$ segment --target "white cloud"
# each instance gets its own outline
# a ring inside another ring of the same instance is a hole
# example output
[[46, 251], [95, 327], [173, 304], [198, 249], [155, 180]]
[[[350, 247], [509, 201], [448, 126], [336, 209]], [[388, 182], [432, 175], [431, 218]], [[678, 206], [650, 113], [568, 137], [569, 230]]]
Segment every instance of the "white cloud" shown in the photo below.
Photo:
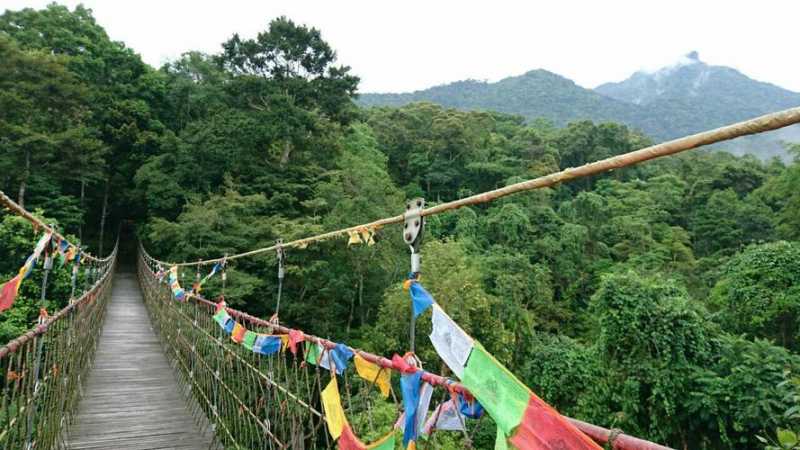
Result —
[[[528, 1], [408, 0], [401, 2], [306, 0], [228, 1], [83, 0], [114, 39], [124, 41], [155, 66], [188, 50], [218, 52], [220, 43], [236, 32], [249, 37], [265, 28], [271, 18], [284, 14], [297, 21], [318, 27], [338, 52], [340, 62], [352, 66], [354, 72], [362, 78], [361, 91], [407, 91], [466, 78], [495, 80], [540, 67], [567, 76], [586, 88], [623, 79], [638, 69], [659, 67], [675, 61], [675, 57], [695, 48], [708, 64], [732, 66], [755, 78], [800, 92], [800, 59], [795, 58], [797, 18], [800, 14], [800, 2], [769, 0], [763, 2], [674, 0], [670, 2], [614, 1]], [[3, 0], [3, 8], [42, 7], [51, 0]], [[68, 0], [64, 3], [73, 6], [79, 2]]]

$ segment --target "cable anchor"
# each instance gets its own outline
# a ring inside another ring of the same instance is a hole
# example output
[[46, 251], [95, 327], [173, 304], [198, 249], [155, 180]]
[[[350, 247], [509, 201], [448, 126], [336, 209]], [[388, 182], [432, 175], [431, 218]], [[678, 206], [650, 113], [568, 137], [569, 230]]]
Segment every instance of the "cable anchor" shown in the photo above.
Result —
[[270, 321], [271, 322], [278, 323], [278, 317], [280, 308], [282, 293], [282, 286], [285, 273], [284, 265], [285, 261], [285, 251], [283, 247], [283, 239], [276, 239], [276, 254], [278, 269], [278, 285], [276, 307], [275, 312]]
[[[425, 219], [421, 216], [425, 206], [424, 198], [416, 198], [406, 202], [406, 210], [404, 214], [403, 239], [410, 249], [411, 253], [411, 269], [409, 275], [409, 280], [415, 280], [419, 279], [421, 260], [420, 249], [423, 238]], [[410, 302], [411, 315], [410, 324], [410, 350], [413, 354], [415, 350], [415, 319], [413, 302]]]

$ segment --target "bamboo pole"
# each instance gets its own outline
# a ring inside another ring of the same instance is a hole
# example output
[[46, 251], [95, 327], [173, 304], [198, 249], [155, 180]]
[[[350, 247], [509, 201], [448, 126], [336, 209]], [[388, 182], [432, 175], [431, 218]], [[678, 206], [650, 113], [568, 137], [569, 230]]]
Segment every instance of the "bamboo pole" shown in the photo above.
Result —
[[[453, 201], [437, 205], [423, 210], [421, 216], [435, 215], [468, 206], [490, 202], [509, 195], [553, 186], [573, 179], [595, 175], [709, 145], [745, 136], [774, 130], [800, 123], [800, 106], [726, 126], [669, 141], [573, 168], [569, 168], [547, 175]], [[289, 242], [282, 244], [282, 247], [304, 248], [309, 244], [346, 235], [366, 229], [378, 229], [384, 226], [403, 222], [404, 216], [398, 215]], [[278, 246], [275, 245], [227, 256], [227, 260], [242, 258], [276, 250]], [[174, 263], [156, 260], [163, 265], [191, 266], [211, 264], [224, 261], [225, 257], [190, 262]]]

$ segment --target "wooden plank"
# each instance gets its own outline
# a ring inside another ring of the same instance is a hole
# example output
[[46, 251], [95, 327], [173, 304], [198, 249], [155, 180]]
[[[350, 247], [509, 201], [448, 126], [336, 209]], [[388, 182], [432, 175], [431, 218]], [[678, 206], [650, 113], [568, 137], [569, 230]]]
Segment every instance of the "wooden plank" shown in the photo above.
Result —
[[113, 291], [98, 346], [94, 364], [86, 381], [75, 422], [69, 431], [67, 448], [77, 450], [122, 449], [138, 450], [179, 449], [184, 450], [212, 448], [212, 431], [202, 429], [192, 417], [187, 401], [181, 394], [175, 373], [169, 364], [153, 331], [134, 272], [120, 272], [115, 275]]

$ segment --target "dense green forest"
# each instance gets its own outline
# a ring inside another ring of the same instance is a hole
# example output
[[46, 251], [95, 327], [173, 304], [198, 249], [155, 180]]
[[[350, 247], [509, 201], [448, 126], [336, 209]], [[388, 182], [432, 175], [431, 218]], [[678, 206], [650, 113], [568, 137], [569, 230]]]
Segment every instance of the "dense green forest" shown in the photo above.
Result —
[[[277, 17], [256, 37], [231, 36], [214, 56], [191, 52], [159, 69], [150, 67], [122, 43], [112, 41], [87, 9], [52, 5], [43, 10], [28, 9], [0, 15], [0, 189], [79, 239], [95, 254], [108, 253], [120, 221], [130, 221], [152, 255], [170, 261], [188, 261], [243, 251], [400, 213], [406, 198], [423, 195], [431, 205], [640, 148], [651, 140], [616, 123], [574, 122], [562, 128], [502, 113], [457, 111], [426, 103], [362, 109], [355, 104], [359, 78], [341, 65], [319, 30]], [[565, 414], [679, 448], [764, 448], [780, 428], [798, 430], [800, 351], [800, 164], [698, 151], [430, 218], [422, 251], [423, 283], [454, 319], [542, 397]], [[408, 297], [400, 285], [408, 269], [408, 252], [398, 228], [387, 227], [376, 235], [376, 245], [349, 245], [340, 239], [288, 252], [280, 320], [310, 332], [382, 354], [403, 353], [408, 346]], [[225, 295], [231, 305], [266, 318], [273, 314], [277, 285], [275, 254], [231, 261]], [[22, 221], [4, 213], [0, 228], [0, 275], [10, 279], [34, 244], [33, 231]], [[0, 316], [0, 333], [5, 341], [23, 331], [35, 314], [36, 282], [30, 282], [13, 308]], [[430, 321], [418, 321], [418, 353], [430, 370], [442, 366], [426, 338]], [[52, 308], [65, 297], [66, 271], [51, 290]], [[213, 278], [206, 291], [213, 297], [222, 289]], [[787, 146], [800, 158], [800, 146]]]

